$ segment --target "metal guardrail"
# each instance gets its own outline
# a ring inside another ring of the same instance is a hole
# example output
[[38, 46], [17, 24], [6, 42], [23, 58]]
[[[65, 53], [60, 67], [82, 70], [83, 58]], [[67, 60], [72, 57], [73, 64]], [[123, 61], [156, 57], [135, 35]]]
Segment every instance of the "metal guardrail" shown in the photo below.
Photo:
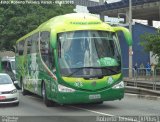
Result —
[[[144, 88], [149, 90], [160, 91], [160, 84], [159, 83], [156, 83], [156, 84], [155, 83], [153, 84], [154, 83], [144, 82], [144, 81], [138, 81], [135, 83], [135, 81], [124, 80], [125, 81], [125, 86], [132, 86], [132, 87]], [[136, 84], [136, 85], [135, 85]]]
[[127, 93], [140, 95], [144, 95], [155, 96], [160, 96], [160, 91], [151, 90], [143, 88], [137, 87], [126, 86], [125, 91]]
[[144, 88], [146, 89], [160, 91], [160, 68], [157, 68], [153, 70], [145, 68], [139, 68], [135, 71], [133, 68], [132, 71], [133, 69], [132, 74], [133, 72], [132, 76], [134, 77], [130, 78], [128, 77], [129, 75], [129, 68], [123, 68], [124, 82], [125, 80], [126, 86], [131, 86], [135, 87]]
[[[159, 81], [160, 83], [160, 68], [153, 69], [155, 70], [153, 72], [151, 69], [143, 68], [137, 68], [136, 72], [133, 67], [132, 72], [133, 73], [132, 76], [133, 76], [132, 79], [135, 80], [142, 80], [153, 81], [157, 81], [158, 82]], [[125, 78], [129, 78], [129, 68], [123, 68], [122, 71]], [[151, 71], [148, 71], [149, 70]]]

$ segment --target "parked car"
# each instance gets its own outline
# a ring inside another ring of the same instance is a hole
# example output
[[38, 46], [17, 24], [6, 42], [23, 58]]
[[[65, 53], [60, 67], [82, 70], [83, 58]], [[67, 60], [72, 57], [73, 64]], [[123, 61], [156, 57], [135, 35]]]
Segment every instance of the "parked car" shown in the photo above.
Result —
[[18, 106], [19, 104], [19, 94], [9, 75], [4, 73], [0, 73], [0, 104], [12, 103]]

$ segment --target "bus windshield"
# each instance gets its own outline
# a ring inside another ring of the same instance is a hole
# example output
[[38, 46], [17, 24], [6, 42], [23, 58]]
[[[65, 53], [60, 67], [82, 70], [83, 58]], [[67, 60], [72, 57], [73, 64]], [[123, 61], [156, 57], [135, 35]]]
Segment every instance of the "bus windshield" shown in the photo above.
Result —
[[121, 69], [121, 61], [120, 50], [117, 36], [116, 34], [112, 32], [102, 31], [75, 31], [73, 32], [66, 32], [58, 34], [58, 56], [60, 71], [63, 76], [81, 77], [94, 76], [100, 76], [111, 75], [115, 74], [120, 73]]

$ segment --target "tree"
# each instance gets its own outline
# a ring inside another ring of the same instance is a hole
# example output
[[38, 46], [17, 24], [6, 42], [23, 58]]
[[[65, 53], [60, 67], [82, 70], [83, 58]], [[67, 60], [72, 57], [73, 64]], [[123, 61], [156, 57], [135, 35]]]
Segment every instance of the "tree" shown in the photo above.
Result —
[[[152, 51], [154, 56], [159, 57], [160, 57], [160, 32], [160, 28], [159, 28], [156, 33], [146, 33], [142, 35], [141, 36], [141, 45], [144, 47], [145, 51]], [[160, 62], [160, 58], [159, 59], [159, 64]]]
[[61, 6], [57, 4], [0, 4], [0, 50], [4, 49], [9, 50], [11, 50], [15, 44], [16, 40], [35, 29], [42, 23], [46, 21], [55, 16], [64, 14], [69, 13], [73, 13], [74, 5], [69, 5], [62, 4]]

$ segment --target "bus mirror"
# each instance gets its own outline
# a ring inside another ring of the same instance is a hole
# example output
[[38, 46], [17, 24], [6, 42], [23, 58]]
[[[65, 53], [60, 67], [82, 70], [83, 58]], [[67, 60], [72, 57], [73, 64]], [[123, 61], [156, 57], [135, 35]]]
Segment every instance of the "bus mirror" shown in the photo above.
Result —
[[114, 31], [117, 32], [122, 31], [124, 35], [126, 41], [129, 46], [133, 45], [132, 44], [132, 38], [131, 34], [127, 28], [123, 27], [113, 27]]

